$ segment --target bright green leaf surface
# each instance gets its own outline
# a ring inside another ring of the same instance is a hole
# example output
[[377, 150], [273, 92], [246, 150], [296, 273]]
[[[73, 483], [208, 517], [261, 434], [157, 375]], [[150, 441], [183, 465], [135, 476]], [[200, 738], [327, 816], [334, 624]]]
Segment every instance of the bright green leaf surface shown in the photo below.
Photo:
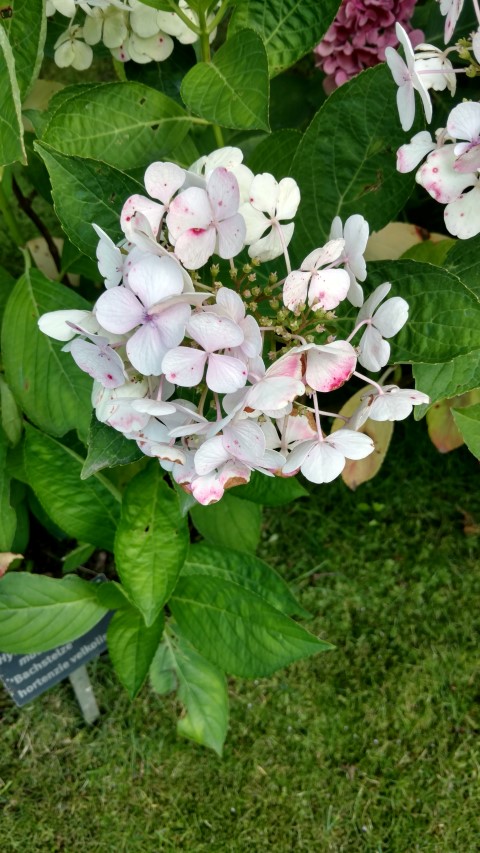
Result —
[[26, 431], [25, 454], [26, 469], [30, 484], [42, 506], [51, 518], [57, 524], [71, 536], [83, 542], [88, 542], [98, 547], [113, 551], [113, 541], [120, 511], [119, 496], [109, 481], [100, 475], [96, 475], [83, 482], [80, 477], [84, 460], [71, 450], [49, 436], [27, 425]]
[[51, 147], [39, 143], [34, 147], [44, 161], [50, 177], [55, 209], [63, 229], [71, 241], [84, 253], [95, 259], [98, 240], [97, 235], [92, 227], [92, 222], [100, 225], [116, 243], [123, 237], [119, 222], [119, 216], [124, 203], [129, 195], [145, 192], [144, 187], [135, 180], [122, 172], [102, 162], [63, 155]]
[[118, 678], [126, 689], [132, 699], [137, 695], [148, 673], [150, 665], [160, 642], [164, 625], [163, 612], [158, 616], [151, 626], [147, 627], [141, 614], [133, 608], [115, 613], [109, 624], [107, 635], [108, 651]]
[[61, 309], [90, 309], [89, 303], [64, 285], [49, 280], [37, 269], [29, 269], [18, 281], [7, 303], [2, 328], [2, 346], [6, 379], [16, 399], [26, 414], [37, 426], [54, 435], [60, 436], [73, 429], [77, 429], [86, 436], [90, 419], [91, 404], [90, 400], [92, 380], [77, 367], [70, 354], [61, 352], [62, 344], [41, 333], [37, 324], [38, 319], [43, 313]]
[[43, 56], [46, 31], [45, 0], [11, 0], [10, 5], [13, 13], [11, 17], [4, 20], [3, 24], [9, 39], [15, 59], [15, 66], [16, 76], [22, 103], [38, 75]]
[[210, 121], [228, 128], [269, 130], [268, 113], [269, 85], [266, 53], [261, 38], [252, 30], [242, 30], [229, 39], [215, 54], [211, 63], [200, 62], [191, 69], [183, 79], [181, 93], [183, 101], [192, 112]]
[[15, 537], [17, 522], [17, 518], [15, 510], [11, 504], [11, 498], [10, 494], [11, 480], [6, 468], [6, 462], [8, 447], [8, 441], [2, 429], [0, 429], [0, 551], [10, 551]]
[[137, 168], [167, 155], [174, 156], [176, 147], [181, 143], [191, 127], [191, 120], [179, 105], [161, 93], [139, 83], [131, 82], [114, 83], [98, 84], [64, 101], [53, 115], [43, 135], [43, 141], [64, 154], [104, 161], [118, 169]]
[[333, 20], [340, 5], [339, 0], [275, 0], [239, 0], [235, 5], [235, 9], [229, 29], [229, 34], [245, 27], [250, 27], [258, 32], [263, 38], [267, 52], [270, 75], [273, 76], [292, 65], [313, 48], [321, 39]]
[[263, 599], [241, 586], [226, 579], [190, 576], [180, 579], [170, 602], [170, 607], [182, 633], [207, 659], [230, 674], [246, 677], [258, 677], [268, 675], [277, 669], [294, 661], [331, 648], [330, 644], [318, 639], [295, 622], [272, 607]]
[[475, 405], [461, 409], [452, 408], [452, 413], [456, 424], [462, 435], [467, 446], [471, 452], [475, 456], [480, 460], [480, 403]]
[[480, 298], [480, 265], [479, 261], [480, 251], [480, 235], [467, 240], [457, 240], [449, 251], [445, 262], [448, 269], [455, 274]]
[[76, 570], [80, 566], [87, 562], [95, 550], [95, 546], [88, 544], [81, 543], [69, 552], [66, 556], [62, 558], [62, 574], [67, 574]]
[[45, 651], [78, 638], [91, 629], [102, 617], [107, 610], [98, 602], [93, 584], [76, 577], [59, 580], [43, 576], [25, 573], [9, 573], [0, 582], [0, 647], [3, 651], [13, 653], [28, 653]]
[[23, 426], [21, 413], [13, 395], [7, 383], [0, 377], [0, 394], [1, 416], [1, 424], [7, 438], [13, 446], [17, 445], [21, 438]]
[[26, 162], [26, 155], [23, 140], [23, 131], [21, 121], [21, 109], [20, 94], [15, 75], [15, 64], [12, 50], [4, 28], [0, 24], [0, 167], [17, 161]]
[[115, 542], [115, 557], [118, 574], [130, 598], [142, 613], [147, 625], [152, 624], [171, 594], [187, 554], [189, 539], [187, 520], [181, 514], [178, 497], [162, 478], [162, 473], [155, 459], [149, 467], [134, 477], [129, 484], [124, 495], [121, 518]]
[[[467, 355], [460, 356], [448, 362], [436, 364], [430, 364], [418, 363], [413, 366], [413, 372], [417, 389], [429, 395], [431, 403], [462, 394], [480, 387], [480, 354], [479, 350], [475, 350]], [[418, 419], [423, 416], [429, 406], [416, 406], [414, 416]]]
[[308, 497], [308, 492], [294, 477], [290, 478], [268, 477], [258, 472], [253, 472], [250, 481], [246, 484], [241, 486], [235, 487], [231, 490], [231, 495], [243, 499], [267, 506], [278, 506], [286, 504], [300, 497]]
[[91, 421], [88, 442], [88, 451], [81, 475], [82, 479], [86, 479], [101, 469], [129, 464], [143, 458], [143, 455], [134, 441], [126, 438], [122, 433], [99, 421], [93, 412]]
[[202, 536], [213, 544], [242, 551], [254, 552], [258, 545], [260, 537], [261, 519], [261, 508], [254, 503], [234, 497], [227, 493], [216, 503], [209, 506], [195, 505], [190, 511], [193, 523]]
[[297, 150], [291, 174], [298, 182], [302, 198], [296, 219], [295, 232], [292, 244], [293, 252], [300, 260], [328, 237], [333, 218], [338, 215], [344, 220], [353, 213], [362, 214], [369, 223], [371, 231], [380, 229], [393, 219], [409, 197], [414, 185], [414, 176], [397, 173], [395, 151], [406, 141], [394, 107], [396, 87], [387, 68], [381, 64], [362, 73], [337, 89], [321, 107], [306, 132]]
[[308, 615], [295, 599], [286, 583], [280, 575], [264, 561], [253, 555], [228, 549], [215, 548], [203, 543], [192, 545], [181, 573], [182, 577], [202, 575], [230, 580], [245, 587], [264, 599], [275, 608], [288, 615]]

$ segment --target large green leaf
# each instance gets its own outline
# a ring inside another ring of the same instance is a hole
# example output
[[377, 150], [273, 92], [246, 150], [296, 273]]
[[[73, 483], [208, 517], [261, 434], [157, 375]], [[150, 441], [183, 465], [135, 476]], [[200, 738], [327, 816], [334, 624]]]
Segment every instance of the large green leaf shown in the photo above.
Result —
[[272, 172], [278, 181], [285, 177], [290, 175], [293, 160], [297, 149], [302, 137], [300, 131], [292, 129], [282, 129], [268, 135], [257, 145], [247, 160], [248, 167], [256, 174], [264, 172]]
[[20, 93], [15, 74], [15, 63], [12, 50], [4, 28], [0, 24], [0, 167], [18, 161], [26, 164], [26, 154], [23, 139], [23, 130], [21, 120], [21, 104]]
[[229, 39], [215, 54], [212, 61], [197, 63], [184, 77], [181, 88], [182, 99], [188, 108], [196, 114], [210, 121], [228, 128], [269, 130], [268, 113], [269, 85], [267, 59], [262, 39], [252, 30], [242, 30]]
[[180, 578], [169, 605], [182, 633], [202, 655], [228, 673], [245, 677], [256, 677], [265, 676], [294, 661], [333, 648], [330, 644], [318, 639], [251, 591], [229, 580], [201, 575]]
[[18, 444], [21, 438], [23, 427], [23, 422], [21, 412], [11, 391], [8, 385], [0, 375], [0, 396], [1, 418], [1, 425], [9, 442], [14, 446]]
[[300, 260], [328, 237], [333, 218], [338, 215], [344, 220], [354, 213], [362, 214], [369, 222], [371, 231], [380, 229], [393, 219], [406, 202], [414, 186], [414, 177], [397, 173], [395, 151], [406, 141], [394, 106], [396, 87], [386, 66], [381, 65], [363, 72], [337, 89], [320, 108], [303, 137], [295, 156], [291, 173], [299, 185], [302, 198], [296, 218], [296, 228], [292, 244], [293, 252]]
[[339, 0], [274, 0], [239, 0], [235, 4], [235, 9], [229, 28], [229, 34], [245, 27], [251, 27], [261, 35], [265, 44], [271, 77], [294, 64], [320, 41], [335, 17], [340, 4]]
[[464, 408], [452, 408], [452, 413], [456, 424], [462, 435], [467, 446], [474, 456], [480, 459], [480, 403]]
[[71, 241], [84, 253], [95, 259], [98, 240], [97, 235], [92, 227], [92, 222], [100, 225], [116, 243], [123, 237], [119, 220], [121, 210], [126, 199], [132, 194], [145, 192], [143, 185], [124, 173], [102, 162], [63, 155], [54, 149], [38, 142], [34, 147], [45, 163], [50, 177], [54, 206], [63, 229]]
[[[418, 363], [413, 366], [413, 373], [417, 389], [429, 395], [431, 404], [441, 400], [459, 395], [475, 389], [480, 388], [480, 352], [476, 350], [466, 355], [460, 356], [448, 362], [436, 364], [430, 364]], [[428, 406], [415, 406], [415, 419], [420, 419], [428, 408]]]
[[131, 480], [124, 494], [121, 517], [115, 541], [115, 555], [117, 570], [128, 595], [141, 612], [147, 625], [151, 626], [171, 594], [187, 554], [189, 539], [187, 520], [181, 514], [178, 496], [164, 481], [156, 460]]
[[116, 168], [126, 170], [146, 165], [167, 155], [174, 156], [176, 147], [181, 143], [191, 127], [192, 121], [183, 109], [171, 99], [151, 88], [135, 82], [111, 83], [98, 85], [65, 100], [53, 114], [43, 134], [43, 141], [64, 154], [104, 161]]
[[62, 344], [41, 333], [37, 324], [38, 319], [43, 313], [63, 309], [90, 309], [89, 303], [64, 285], [49, 280], [38, 270], [29, 268], [19, 280], [10, 296], [6, 307], [2, 328], [2, 345], [5, 373], [10, 388], [21, 407], [30, 419], [38, 426], [54, 435], [60, 436], [75, 428], [86, 435], [90, 418], [91, 406], [90, 400], [92, 380], [77, 367], [70, 354], [61, 352]]
[[254, 552], [259, 544], [261, 524], [261, 507], [247, 500], [241, 500], [226, 493], [220, 501], [209, 506], [196, 505], [190, 509], [191, 518], [196, 528], [204, 538], [213, 544], [242, 551]]
[[371, 262], [368, 266], [368, 280], [373, 288], [386, 281], [392, 282], [391, 296], [397, 295], [405, 298], [409, 305], [409, 317], [405, 326], [391, 341], [392, 352], [391, 361], [437, 363], [450, 360], [480, 348], [480, 303], [458, 278], [442, 268], [409, 260]]
[[45, 651], [76, 639], [91, 629], [107, 611], [98, 601], [94, 585], [76, 577], [70, 577], [64, 580], [57, 580], [44, 576], [25, 573], [8, 573], [0, 582], [0, 647], [2, 651], [12, 653], [28, 653]]
[[26, 427], [25, 455], [26, 469], [29, 482], [42, 506], [55, 523], [71, 536], [82, 542], [87, 542], [108, 550], [113, 550], [113, 542], [120, 511], [119, 495], [109, 481], [100, 475], [95, 475], [85, 481], [80, 480], [84, 460], [72, 450], [54, 439], [30, 426]]
[[14, 540], [17, 526], [17, 518], [15, 510], [11, 504], [10, 490], [11, 482], [9, 473], [7, 471], [6, 462], [8, 447], [8, 441], [2, 429], [0, 427], [0, 552], [11, 550], [12, 544]]
[[154, 690], [163, 693], [166, 687], [175, 688], [175, 682], [178, 686], [177, 697], [184, 706], [186, 712], [177, 723], [178, 732], [200, 744], [211, 748], [221, 756], [228, 725], [228, 696], [225, 675], [196, 651], [192, 646], [181, 637], [168, 637], [160, 647], [150, 669], [150, 681]]
[[46, 34], [46, 20], [44, 0], [11, 0], [12, 16], [3, 21], [14, 55], [16, 76], [22, 103], [38, 75], [43, 57], [43, 52]]
[[100, 470], [106, 468], [125, 465], [139, 460], [144, 456], [134, 441], [126, 438], [122, 433], [99, 421], [94, 413], [92, 413], [88, 442], [88, 451], [81, 475], [81, 479], [86, 479]]
[[296, 601], [285, 581], [275, 570], [262, 560], [253, 555], [229, 549], [214, 548], [204, 543], [200, 543], [191, 546], [188, 557], [182, 569], [181, 576], [202, 575], [227, 579], [241, 585], [263, 598], [275, 608], [288, 615], [309, 615]]
[[455, 274], [480, 298], [480, 264], [479, 260], [480, 252], [480, 235], [467, 240], [457, 240], [448, 253], [445, 263], [446, 267]]
[[164, 625], [164, 618], [163, 613], [159, 614], [151, 626], [147, 627], [141, 613], [133, 608], [116, 612], [109, 624], [107, 635], [108, 651], [118, 678], [126, 689], [132, 699], [137, 695], [148, 673], [151, 664], [160, 642]]
[[247, 484], [232, 488], [231, 495], [233, 496], [267, 506], [278, 506], [286, 504], [300, 497], [308, 497], [309, 493], [299, 482], [295, 477], [287, 478], [265, 476], [259, 472], [253, 472], [250, 480]]

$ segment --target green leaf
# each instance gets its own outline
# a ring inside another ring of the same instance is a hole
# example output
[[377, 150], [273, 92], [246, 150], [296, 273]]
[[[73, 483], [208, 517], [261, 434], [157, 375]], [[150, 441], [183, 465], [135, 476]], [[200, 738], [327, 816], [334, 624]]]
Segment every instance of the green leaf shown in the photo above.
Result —
[[272, 607], [263, 599], [241, 586], [228, 580], [203, 576], [180, 578], [169, 605], [182, 633], [202, 655], [228, 673], [244, 677], [257, 677], [269, 675], [276, 670], [294, 661], [333, 648], [330, 644], [318, 639], [295, 622]]
[[256, 174], [264, 172], [272, 172], [278, 181], [285, 177], [290, 175], [293, 160], [297, 149], [302, 137], [300, 131], [292, 129], [283, 129], [270, 134], [258, 144], [247, 161], [248, 167]]
[[11, 504], [10, 487], [11, 489], [11, 480], [6, 468], [6, 462], [8, 447], [8, 441], [2, 429], [0, 427], [0, 551], [10, 551], [14, 540], [17, 526], [17, 516], [15, 510]]
[[[430, 397], [431, 404], [443, 399], [450, 398], [480, 388], [480, 359], [478, 349], [468, 354], [455, 358], [448, 362], [433, 364], [418, 363], [413, 365], [413, 373], [417, 389], [422, 391]], [[415, 419], [420, 419], [428, 408], [428, 406], [415, 406]]]
[[250, 590], [265, 600], [274, 607], [287, 615], [310, 615], [297, 602], [283, 578], [271, 567], [256, 556], [234, 550], [214, 548], [204, 543], [200, 543], [191, 546], [188, 557], [181, 572], [181, 577], [205, 575], [211, 577], [217, 577], [232, 581]]
[[198, 62], [184, 77], [181, 88], [181, 96], [187, 107], [196, 114], [212, 122], [229, 128], [269, 130], [268, 114], [269, 87], [267, 58], [261, 38], [252, 30], [247, 29], [237, 33], [219, 48], [210, 63]]
[[267, 506], [280, 506], [289, 503], [297, 498], [308, 497], [309, 493], [298, 481], [295, 477], [288, 478], [276, 477], [269, 477], [257, 472], [253, 472], [250, 480], [247, 484], [233, 488], [230, 493], [233, 496]]
[[0, 267], [0, 324], [3, 319], [4, 310], [9, 297], [15, 285], [16, 281], [8, 271], [2, 267]]
[[133, 194], [145, 192], [143, 185], [124, 173], [104, 163], [92, 160], [66, 156], [52, 148], [41, 143], [36, 143], [35, 149], [44, 161], [50, 176], [54, 206], [63, 229], [69, 238], [82, 252], [95, 260], [98, 238], [91, 223], [99, 224], [116, 243], [124, 236], [119, 224], [120, 212], [127, 197]]
[[192, 120], [179, 105], [162, 93], [136, 82], [113, 82], [97, 85], [64, 100], [52, 116], [43, 136], [43, 141], [64, 154], [102, 161], [118, 169], [126, 170], [146, 165], [167, 155], [174, 156], [176, 147], [181, 143], [191, 127]]
[[124, 494], [121, 517], [115, 541], [115, 558], [118, 573], [128, 595], [141, 612], [147, 625], [152, 625], [171, 594], [187, 554], [189, 539], [187, 520], [182, 517], [177, 494], [164, 482], [157, 460], [131, 480]]
[[396, 87], [386, 66], [380, 65], [363, 72], [334, 91], [314, 117], [297, 150], [291, 174], [299, 184], [302, 198], [297, 216], [292, 248], [294, 253], [300, 260], [313, 249], [312, 236], [317, 246], [328, 238], [332, 221], [337, 214], [344, 220], [353, 214], [362, 214], [370, 224], [370, 231], [377, 231], [391, 221], [406, 202], [414, 187], [414, 176], [397, 173], [395, 151], [406, 141], [394, 106]]
[[109, 624], [107, 635], [108, 651], [118, 678], [128, 692], [132, 700], [137, 695], [148, 673], [152, 660], [159, 645], [164, 625], [164, 618], [163, 613], [159, 614], [151, 626], [147, 627], [142, 616], [137, 610], [131, 608], [115, 613]]
[[247, 552], [254, 552], [259, 544], [261, 524], [261, 507], [253, 503], [225, 494], [220, 501], [209, 506], [203, 506], [198, 504], [191, 508], [190, 513], [194, 525], [201, 535], [207, 540], [215, 545]]
[[92, 414], [88, 442], [88, 451], [81, 475], [82, 480], [86, 479], [101, 469], [129, 464], [143, 458], [143, 454], [133, 440], [127, 438], [121, 433], [106, 424], [99, 422], [94, 412]]
[[238, 0], [229, 28], [229, 34], [245, 27], [250, 27], [258, 32], [264, 40], [267, 53], [270, 76], [274, 76], [292, 65], [311, 50], [323, 37], [336, 15], [340, 4], [339, 0], [275, 0]]
[[62, 574], [67, 574], [76, 570], [80, 566], [87, 562], [95, 550], [95, 546], [83, 543], [79, 543], [78, 546], [73, 549], [66, 555], [62, 559], [63, 566], [62, 567]]
[[0, 377], [0, 395], [1, 417], [1, 425], [9, 441], [13, 446], [17, 445], [21, 438], [23, 427], [22, 416], [14, 397], [7, 383]]
[[[412, 246], [407, 251], [403, 253], [402, 258], [408, 258], [420, 262], [430, 263], [437, 266], [448, 266], [445, 261], [448, 254], [455, 242], [453, 239], [447, 238], [434, 243], [431, 239], [423, 241]], [[457, 273], [458, 277], [462, 277]]]
[[468, 448], [474, 456], [478, 459], [480, 458], [480, 403], [464, 408], [452, 408], [452, 413], [456, 424], [461, 433]]
[[3, 651], [11, 653], [28, 653], [45, 651], [76, 639], [91, 629], [102, 618], [106, 611], [97, 599], [94, 585], [75, 577], [59, 580], [43, 576], [16, 572], [7, 574], [0, 582], [0, 647]]
[[225, 675], [196, 651], [190, 644], [181, 637], [167, 638], [160, 648], [150, 667], [150, 681], [154, 690], [161, 693], [169, 692], [178, 685], [178, 698], [185, 708], [185, 713], [177, 723], [178, 733], [202, 745], [212, 749], [221, 756], [228, 725], [228, 696]]
[[476, 296], [480, 298], [480, 266], [479, 262], [480, 244], [480, 235], [467, 240], [456, 240], [453, 246], [448, 253], [445, 263], [446, 267], [457, 276], [474, 292]]
[[15, 74], [15, 63], [12, 49], [4, 29], [0, 24], [0, 158], [0, 167], [19, 161], [26, 164], [26, 154], [23, 139], [23, 130], [21, 120], [21, 104], [20, 93]]
[[26, 429], [25, 456], [26, 468], [30, 484], [44, 509], [52, 519], [57, 524], [71, 536], [82, 542], [88, 542], [98, 547], [113, 551], [113, 541], [120, 512], [119, 495], [109, 481], [100, 475], [95, 475], [86, 481], [81, 481], [80, 476], [84, 460], [73, 451], [49, 436], [28, 425]]
[[13, 12], [12, 16], [4, 20], [3, 24], [9, 39], [15, 59], [15, 66], [16, 76], [22, 103], [31, 88], [38, 75], [43, 57], [44, 46], [46, 34], [46, 24], [45, 5], [43, 0], [11, 0], [10, 4]]
[[62, 344], [41, 333], [37, 326], [38, 319], [43, 313], [61, 309], [90, 309], [89, 303], [64, 285], [48, 280], [39, 270], [29, 269], [18, 281], [7, 303], [2, 328], [2, 344], [4, 364], [7, 382], [17, 401], [30, 420], [38, 426], [54, 435], [60, 436], [75, 428], [86, 435], [90, 418], [92, 380], [77, 367], [70, 354], [61, 352]]
[[368, 279], [373, 288], [386, 281], [392, 282], [391, 296], [400, 295], [409, 303], [409, 317], [407, 323], [391, 341], [392, 352], [391, 361], [435, 363], [446, 361], [480, 348], [480, 303], [458, 278], [442, 268], [409, 260], [372, 262], [368, 267]]

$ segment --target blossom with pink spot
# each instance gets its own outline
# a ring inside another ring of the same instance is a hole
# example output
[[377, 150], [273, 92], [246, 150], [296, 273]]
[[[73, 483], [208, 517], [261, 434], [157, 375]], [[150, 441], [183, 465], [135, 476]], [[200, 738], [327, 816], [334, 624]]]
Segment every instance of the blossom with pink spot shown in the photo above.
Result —
[[321, 308], [331, 310], [337, 307], [346, 297], [350, 287], [349, 273], [342, 269], [334, 268], [339, 262], [346, 244], [344, 239], [330, 240], [323, 248], [316, 249], [307, 256], [302, 263], [299, 270], [295, 270], [288, 274], [283, 287], [283, 301], [286, 307], [292, 310], [300, 309], [308, 300], [308, 305], [315, 311]]
[[306, 363], [305, 374], [306, 384], [316, 391], [326, 393], [338, 389], [350, 378], [356, 368], [357, 360], [357, 354], [352, 345], [346, 341], [334, 341], [325, 345], [309, 344], [299, 347], [296, 351], [305, 353]]
[[328, 436], [324, 437], [319, 435], [312, 439], [298, 442], [289, 455], [282, 470], [285, 475], [301, 472], [309, 481], [317, 484], [330, 482], [340, 475], [346, 463], [346, 459], [352, 459], [357, 460], [365, 458], [373, 452], [375, 448], [373, 441], [369, 436], [346, 428], [342, 428]]

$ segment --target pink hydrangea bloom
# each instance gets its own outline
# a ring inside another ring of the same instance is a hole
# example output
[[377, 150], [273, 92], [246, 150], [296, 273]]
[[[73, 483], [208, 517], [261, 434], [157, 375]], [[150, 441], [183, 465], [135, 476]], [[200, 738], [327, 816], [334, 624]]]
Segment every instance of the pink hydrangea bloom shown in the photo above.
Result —
[[315, 49], [316, 63], [327, 75], [324, 86], [328, 94], [365, 68], [373, 66], [385, 60], [385, 50], [387, 46], [397, 47], [398, 41], [395, 32], [395, 22], [400, 22], [409, 34], [412, 43], [414, 47], [423, 40], [423, 33], [419, 30], [412, 30], [408, 23], [413, 13], [416, 0], [344, 0], [336, 17], [322, 41]]

